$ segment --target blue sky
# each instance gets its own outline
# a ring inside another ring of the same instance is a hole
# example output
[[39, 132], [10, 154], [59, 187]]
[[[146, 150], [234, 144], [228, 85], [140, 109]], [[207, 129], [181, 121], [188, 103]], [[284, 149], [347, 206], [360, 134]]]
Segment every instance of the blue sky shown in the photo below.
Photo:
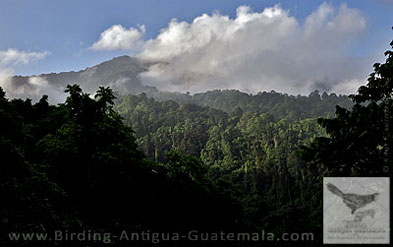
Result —
[[[0, 0], [0, 50], [11, 48], [27, 51], [48, 51], [52, 53], [44, 59], [27, 65], [16, 66], [15, 73], [20, 74], [32, 74], [73, 70], [79, 70], [118, 55], [130, 53], [123, 51], [107, 52], [91, 51], [87, 49], [90, 45], [98, 39], [100, 33], [112, 25], [120, 24], [127, 28], [141, 24], [147, 25], [145, 39], [155, 37], [160, 29], [166, 27], [171, 18], [176, 18], [181, 21], [190, 21], [203, 13], [211, 13], [218, 11], [223, 14], [233, 17], [239, 5], [250, 5], [255, 12], [278, 3], [285, 9], [289, 9], [292, 15], [301, 20], [320, 5], [323, 1], [295, 1], [291, 0], [283, 1], [258, 0], [254, 1], [234, 0], [203, 0], [195, 1], [173, 0], [146, 0], [140, 1], [118, 0], [70, 0], [64, 1], [42, 0]], [[382, 48], [387, 48], [392, 32], [390, 28], [393, 24], [393, 1], [383, 0], [368, 1], [354, 0], [352, 1], [327, 1], [334, 5], [338, 5], [344, 2], [350, 7], [359, 9], [364, 13], [368, 21], [367, 36], [357, 48], [359, 53], [370, 52], [380, 52]]]
[[[277, 89], [295, 93], [300, 80], [331, 81], [334, 85], [327, 86], [326, 90], [334, 89], [346, 91], [340, 87], [334, 87], [341, 81], [350, 82], [362, 80], [370, 72], [372, 63], [378, 61], [383, 61], [383, 52], [388, 48], [393, 36], [391, 28], [393, 24], [393, 0], [332, 0], [328, 1], [310, 0], [284, 0], [280, 1], [264, 0], [203, 0], [195, 1], [173, 0], [145, 0], [141, 1], [121, 0], [34, 0], [0, 0], [0, 56], [9, 56], [11, 52], [24, 53], [18, 62], [0, 62], [0, 77], [2, 69], [12, 69], [13, 75], [28, 75], [67, 71], [77, 71], [121, 55], [142, 55], [146, 57], [164, 58], [157, 52], [168, 47], [156, 40], [160, 30], [164, 29], [169, 33], [168, 25], [174, 17], [178, 20], [177, 25], [183, 21], [189, 24], [186, 31], [182, 29], [182, 37], [189, 37], [194, 19], [206, 13], [213, 19], [213, 14], [218, 12], [220, 16], [228, 16], [232, 20], [236, 19], [238, 6], [250, 6], [249, 13], [262, 13], [265, 8], [270, 8], [278, 4], [279, 9], [286, 11], [283, 18], [287, 21], [296, 20], [295, 28], [305, 37], [307, 30], [306, 19], [323, 8], [330, 13], [330, 20], [337, 19], [346, 22], [346, 17], [340, 17], [341, 12], [349, 16], [347, 29], [336, 27], [336, 32], [324, 35], [324, 29], [319, 34], [319, 39], [316, 33], [311, 41], [306, 41], [302, 46], [316, 46], [321, 43], [321, 49], [327, 50], [314, 56], [325, 56], [332, 60], [324, 65], [322, 58], [320, 68], [327, 67], [326, 73], [321, 72], [309, 78], [302, 76], [293, 81], [290, 87], [282, 86]], [[117, 24], [124, 28], [121, 32], [133, 29], [138, 36], [137, 41], [140, 45], [134, 49], [91, 49], [92, 45], [100, 40], [100, 34]], [[265, 80], [283, 80], [305, 72], [300, 67], [281, 76], [277, 67], [285, 66], [285, 59], [277, 57], [277, 66], [264, 71], [268, 73], [276, 70], [276, 74], [266, 75]], [[213, 73], [205, 68], [195, 71], [177, 66], [184, 71], [165, 79], [173, 81], [189, 78], [190, 73]], [[341, 60], [336, 64], [346, 64], [353, 61], [358, 65], [346, 68], [349, 73], [331, 78], [325, 75], [335, 74], [342, 65], [334, 67], [335, 59]], [[172, 57], [165, 57], [174, 64], [190, 64], [195, 57], [179, 57], [177, 51], [172, 51]], [[239, 88], [253, 91], [264, 90], [273, 85], [243, 87], [236, 82], [218, 87]], [[253, 84], [261, 75], [250, 69], [247, 78], [239, 76], [238, 80], [248, 81]], [[213, 81], [201, 86], [191, 88], [199, 91], [217, 87]], [[269, 40], [257, 38], [246, 47], [240, 45], [238, 49], [244, 49], [251, 45], [259, 46], [255, 42], [270, 42]], [[201, 61], [217, 64], [217, 57], [209, 58], [203, 57]], [[180, 82], [167, 88], [182, 91], [190, 89], [177, 86]], [[264, 60], [254, 56], [249, 56], [250, 60], [264, 64]], [[266, 56], [266, 47], [258, 47], [261, 55]], [[329, 20], [324, 20], [323, 28], [329, 31]], [[312, 89], [318, 82], [312, 83], [308, 82], [306, 90]], [[248, 66], [230, 68], [234, 71], [241, 69], [249, 70]], [[352, 74], [362, 69], [361, 76], [355, 78]], [[336, 40], [347, 45], [338, 45], [337, 50], [333, 44]], [[214, 78], [215, 81], [234, 77], [227, 75], [220, 78]], [[294, 53], [293, 61], [298, 61], [299, 55]], [[144, 25], [146, 31], [138, 30], [139, 25]], [[287, 49], [298, 49], [298, 47], [289, 45]], [[312, 55], [316, 50], [304, 50]], [[309, 57], [304, 66], [311, 64]], [[194, 55], [202, 52], [200, 48]], [[355, 28], [352, 33], [350, 24]], [[237, 56], [246, 56], [235, 52]], [[165, 82], [156, 82], [155, 86]], [[200, 86], [201, 82], [192, 82]], [[220, 66], [221, 71], [227, 67]], [[359, 19], [359, 26], [355, 24]], [[259, 30], [250, 28], [254, 32]], [[245, 40], [241, 36], [238, 40]], [[281, 53], [274, 55], [280, 57]], [[154, 76], [159, 72], [154, 71]]]

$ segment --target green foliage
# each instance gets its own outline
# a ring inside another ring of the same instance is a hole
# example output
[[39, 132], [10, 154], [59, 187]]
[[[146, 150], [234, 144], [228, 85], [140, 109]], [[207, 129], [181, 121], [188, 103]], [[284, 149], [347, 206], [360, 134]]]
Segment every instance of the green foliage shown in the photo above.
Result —
[[337, 95], [334, 93], [328, 94], [325, 92], [321, 94], [317, 91], [312, 92], [307, 96], [303, 96], [299, 95], [295, 96], [279, 93], [274, 91], [268, 92], [260, 92], [254, 95], [249, 94], [235, 90], [214, 90], [193, 95], [177, 93], [163, 92], [160, 91], [152, 93], [147, 91], [147, 96], [151, 97], [159, 101], [174, 101], [182, 105], [187, 104], [191, 104], [204, 107], [209, 107], [226, 112], [233, 115], [246, 111], [272, 114], [275, 118], [280, 119], [298, 120], [310, 118], [327, 117], [333, 115], [336, 104], [347, 109], [351, 107], [353, 103], [346, 95]]
[[[113, 110], [114, 96], [111, 89], [100, 87], [94, 98], [83, 92], [78, 85], [68, 85], [66, 91], [69, 95], [65, 103], [54, 106], [49, 105], [45, 96], [38, 102], [32, 105], [31, 100], [7, 100], [4, 91], [0, 89], [0, 154], [2, 158], [0, 169], [0, 196], [2, 203], [0, 210], [0, 227], [3, 235], [12, 232], [51, 232], [62, 229], [79, 232], [83, 230], [114, 232], [122, 230], [129, 230], [184, 231], [192, 229], [240, 229], [242, 225], [242, 214], [236, 199], [220, 188], [218, 184], [208, 178], [206, 166], [192, 156], [184, 156], [178, 153], [168, 153], [168, 161], [160, 164], [149, 160], [138, 150], [133, 130], [123, 123], [123, 118]], [[9, 244], [8, 236], [1, 235], [0, 242], [3, 246]], [[12, 243], [16, 245], [35, 244], [21, 241]]]
[[[309, 178], [315, 175], [298, 155], [299, 146], [308, 144], [315, 138], [319, 136], [325, 136], [325, 132], [318, 124], [316, 119], [279, 117], [275, 113], [276, 107], [271, 104], [271, 111], [267, 112], [244, 110], [238, 107], [230, 113], [208, 107], [202, 107], [188, 103], [182, 105], [172, 101], [156, 101], [143, 94], [137, 96], [129, 95], [120, 98], [115, 108], [124, 118], [126, 123], [132, 125], [141, 151], [150, 158], [160, 162], [166, 162], [171, 168], [168, 176], [180, 181], [186, 178], [196, 181], [214, 180], [219, 188], [238, 200], [242, 206], [245, 223], [253, 230], [262, 229], [278, 232], [296, 230], [291, 227], [302, 224], [303, 229], [317, 229], [320, 215], [316, 214], [316, 209], [321, 209], [320, 201], [314, 198], [318, 191], [314, 186], [315, 180]], [[315, 215], [312, 219], [296, 220], [296, 214], [301, 213]], [[303, 112], [318, 112], [315, 108], [318, 104], [304, 106]], [[315, 92], [310, 100], [321, 101], [320, 95]], [[190, 155], [198, 157], [204, 166], [191, 165], [198, 163]], [[182, 159], [177, 158], [179, 153], [186, 154]], [[195, 174], [204, 174], [203, 177], [195, 177]], [[291, 115], [295, 116], [298, 112], [294, 110]], [[282, 96], [272, 94], [273, 98]], [[228, 98], [229, 104], [234, 103]]]

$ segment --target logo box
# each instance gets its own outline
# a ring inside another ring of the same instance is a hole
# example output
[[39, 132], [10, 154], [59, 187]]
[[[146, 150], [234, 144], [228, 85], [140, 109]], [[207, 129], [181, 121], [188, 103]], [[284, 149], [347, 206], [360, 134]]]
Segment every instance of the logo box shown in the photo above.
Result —
[[323, 244], [390, 244], [390, 177], [325, 177], [323, 181]]

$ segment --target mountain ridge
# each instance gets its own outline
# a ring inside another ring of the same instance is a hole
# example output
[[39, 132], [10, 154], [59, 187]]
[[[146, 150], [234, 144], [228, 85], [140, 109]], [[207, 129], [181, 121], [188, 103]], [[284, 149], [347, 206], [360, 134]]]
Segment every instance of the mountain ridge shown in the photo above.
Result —
[[144, 63], [137, 58], [124, 55], [125, 56], [116, 57], [108, 61], [103, 62], [94, 66], [78, 71], [74, 71], [26, 76], [16, 76], [12, 77], [15, 86], [20, 87], [29, 83], [29, 78], [39, 78], [47, 81], [49, 85], [55, 86], [59, 88], [63, 88], [68, 84], [79, 84], [85, 92], [93, 92], [100, 86], [109, 86], [117, 91], [126, 91], [130, 93], [139, 93], [143, 91], [142, 89], [151, 90], [149, 86], [143, 86], [138, 77], [139, 74], [147, 70], [149, 65], [148, 63]]
[[[163, 101], [172, 100], [179, 104], [192, 104], [204, 107], [209, 107], [225, 111], [229, 113], [238, 108], [245, 111], [265, 112], [269, 112], [273, 109], [282, 115], [287, 111], [295, 112], [303, 117], [322, 116], [333, 113], [336, 104], [346, 108], [350, 107], [352, 104], [346, 95], [340, 95], [323, 93], [322, 95], [317, 91], [311, 92], [309, 96], [296, 95], [297, 96], [280, 93], [274, 91], [252, 94], [233, 89], [217, 89], [195, 94], [165, 91], [159, 89], [155, 87], [143, 84], [140, 78], [140, 74], [147, 71], [149, 67], [157, 63], [149, 61], [143, 61], [137, 58], [124, 55], [109, 60], [83, 70], [27, 76], [17, 76], [13, 77], [13, 83], [18, 87], [32, 88], [36, 87], [41, 82], [31, 81], [32, 79], [43, 80], [41, 88], [52, 88], [52, 91], [38, 91], [37, 95], [47, 94], [55, 91], [62, 95], [67, 84], [79, 84], [84, 92], [93, 93], [97, 90], [99, 86], [108, 86], [112, 88], [120, 98], [129, 94], [134, 95], [145, 93], [147, 97], [153, 98], [158, 101]], [[295, 109], [307, 104], [317, 104], [315, 113], [303, 113]]]

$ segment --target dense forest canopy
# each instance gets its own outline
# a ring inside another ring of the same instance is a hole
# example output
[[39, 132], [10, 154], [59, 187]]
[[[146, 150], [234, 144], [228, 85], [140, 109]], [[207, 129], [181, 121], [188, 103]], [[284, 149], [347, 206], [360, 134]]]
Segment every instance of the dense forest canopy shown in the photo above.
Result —
[[[161, 230], [214, 229], [239, 228], [243, 226], [240, 207], [230, 193], [220, 189], [219, 185], [208, 177], [205, 166], [196, 158], [174, 152], [168, 154], [166, 163], [157, 163], [147, 160], [137, 148], [132, 129], [123, 124], [121, 116], [113, 110], [113, 92], [108, 88], [100, 88], [94, 99], [82, 92], [78, 85], [67, 86], [68, 97], [65, 103], [55, 106], [49, 105], [45, 95], [37, 104], [32, 104], [30, 100], [8, 100], [2, 90], [0, 97], [1, 146], [0, 150], [3, 161], [1, 167], [1, 186], [0, 195], [3, 201], [1, 213], [1, 229], [3, 234], [10, 232], [47, 231], [54, 229], [109, 231], [120, 229], [136, 230], [140, 229]], [[7, 243], [7, 236], [2, 236], [2, 242]]]
[[334, 93], [329, 94], [324, 91], [321, 95], [319, 91], [311, 92], [308, 96], [300, 95], [294, 96], [273, 91], [269, 92], [260, 92], [254, 95], [241, 92], [237, 90], [216, 90], [192, 95], [186, 94], [162, 92], [152, 94], [152, 97], [160, 101], [167, 100], [173, 100], [180, 104], [193, 104], [201, 106], [205, 106], [231, 113], [239, 108], [243, 111], [248, 111], [264, 113], [269, 113], [278, 118], [297, 119], [324, 117], [334, 114], [335, 105], [339, 105], [344, 108], [350, 108], [353, 104], [346, 95], [337, 95]]
[[[292, 97], [276, 93], [265, 93], [263, 98], [253, 102], [270, 101], [271, 109], [285, 109], [285, 102], [292, 100], [301, 105], [306, 101], [315, 102], [315, 110], [296, 107], [289, 109], [296, 118], [283, 118], [284, 112], [276, 114], [263, 107], [255, 111], [240, 108], [243, 100], [230, 112], [190, 103], [179, 104], [173, 101], [157, 101], [142, 94], [137, 96], [129, 95], [116, 99], [111, 89], [100, 87], [94, 98], [83, 92], [78, 85], [67, 86], [68, 99], [57, 106], [49, 105], [46, 96], [34, 104], [29, 100], [8, 100], [3, 90], [1, 95], [2, 155], [7, 162], [2, 167], [2, 196], [8, 203], [4, 205], [2, 226], [5, 231], [45, 231], [56, 228], [67, 229], [83, 229], [88, 226], [95, 230], [132, 229], [162, 229], [185, 230], [194, 228], [208, 230], [220, 229], [241, 230], [256, 230], [265, 227], [277, 232], [291, 226], [287, 220], [279, 221], [272, 219], [285, 213], [294, 214], [299, 210], [313, 210], [315, 201], [307, 200], [311, 192], [306, 189], [309, 174], [304, 163], [297, 155], [299, 145], [309, 143], [316, 137], [325, 134], [317, 124], [315, 119], [300, 114], [306, 112], [319, 112], [313, 114], [330, 115], [333, 107], [320, 107], [327, 98], [315, 93], [307, 97]], [[349, 101], [346, 97], [330, 95], [332, 102]], [[238, 91], [224, 91], [220, 101], [224, 102], [229, 92], [237, 95]], [[308, 220], [297, 224], [311, 227], [313, 223]], [[34, 207], [22, 210], [26, 204]]]
[[[7, 231], [44, 231], [58, 227], [62, 229], [80, 229], [90, 225], [94, 230], [133, 229], [162, 229], [185, 230], [194, 228], [211, 230], [215, 229], [246, 230], [269, 229], [274, 232], [289, 230], [293, 225], [286, 219], [277, 220], [285, 214], [291, 215], [304, 210], [314, 211], [318, 201], [309, 199], [313, 192], [307, 188], [310, 174], [305, 164], [298, 156], [299, 146], [310, 142], [314, 137], [326, 135], [324, 130], [318, 126], [315, 116], [331, 116], [336, 102], [343, 102], [344, 107], [349, 105], [348, 97], [314, 93], [307, 97], [294, 97], [273, 92], [252, 96], [235, 91], [214, 91], [214, 97], [208, 95], [201, 101], [221, 107], [226, 107], [215, 102], [225, 102], [230, 94], [256, 98], [247, 105], [242, 97], [231, 97], [233, 110], [228, 111], [197, 105], [198, 98], [182, 104], [171, 101], [157, 101], [143, 94], [122, 96], [116, 100], [111, 89], [101, 87], [94, 98], [83, 92], [78, 85], [67, 86], [68, 99], [57, 106], [49, 105], [46, 96], [34, 104], [29, 100], [8, 100], [3, 90], [1, 96], [2, 152], [7, 162], [3, 168], [2, 192], [7, 202], [3, 215], [3, 228]], [[296, 223], [306, 229], [317, 222], [297, 218]], [[31, 193], [33, 198], [17, 192], [24, 187], [24, 193]], [[21, 210], [26, 203], [35, 207], [27, 210]], [[16, 209], [10, 205], [20, 205]], [[48, 188], [37, 193], [43, 187]], [[37, 216], [41, 219], [37, 225]]]

